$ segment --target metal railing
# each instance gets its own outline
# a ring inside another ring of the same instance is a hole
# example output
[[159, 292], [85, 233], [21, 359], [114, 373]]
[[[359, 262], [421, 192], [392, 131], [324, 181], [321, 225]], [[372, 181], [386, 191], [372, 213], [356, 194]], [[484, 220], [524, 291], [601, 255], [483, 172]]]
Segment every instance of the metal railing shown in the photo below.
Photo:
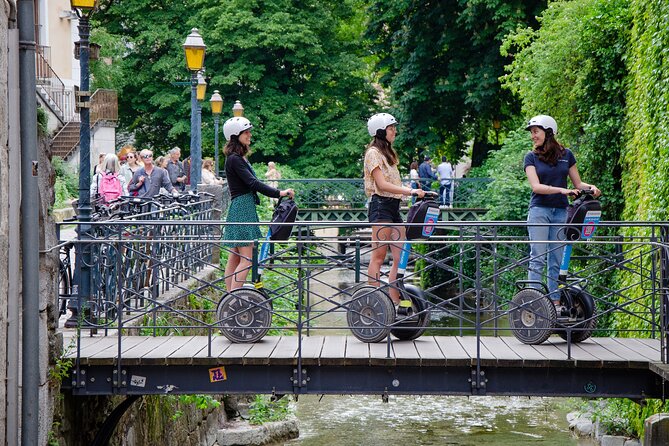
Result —
[[[240, 314], [219, 311], [219, 304], [226, 299], [225, 261], [231, 250], [215, 232], [234, 225], [208, 220], [209, 204], [198, 203], [201, 209], [166, 208], [137, 215], [130, 220], [93, 223], [94, 240], [86, 245], [92, 250], [94, 274], [91, 299], [78, 305], [86, 310], [81, 329], [95, 329], [122, 339], [127, 334], [163, 335], [170, 334], [201, 334], [213, 338], [219, 331], [239, 328], [237, 318]], [[461, 222], [457, 226], [437, 224], [437, 235], [428, 241], [415, 241], [404, 283], [422, 284], [424, 308], [419, 312], [431, 315], [427, 334], [438, 336], [444, 335], [509, 336], [509, 319], [517, 308], [511, 299], [518, 290], [516, 282], [527, 277], [530, 258], [526, 222]], [[286, 242], [271, 242], [270, 257], [260, 265], [258, 261], [261, 242], [254, 241], [248, 279], [255, 282], [263, 266], [263, 290], [271, 304], [271, 319], [264, 328], [281, 335], [340, 334], [351, 329], [346, 317], [354, 303], [369, 294], [357, 292], [367, 281], [367, 263], [372, 250], [369, 231], [360, 229], [360, 223], [305, 222], [294, 225], [294, 238]], [[586, 242], [574, 242], [569, 283], [585, 287], [596, 303], [596, 336], [645, 337], [661, 339], [662, 362], [667, 360], [665, 303], [669, 301], [669, 225], [658, 223], [601, 223], [596, 237]], [[567, 356], [571, 354], [571, 336], [586, 328], [575, 327], [564, 329], [568, 343]], [[397, 281], [388, 283], [386, 276], [379, 289], [387, 293], [401, 285]], [[387, 328], [402, 330], [402, 318], [387, 322]], [[553, 242], [550, 249], [560, 249], [564, 242]], [[170, 288], [169, 298], [163, 297]]]
[[71, 120], [74, 115], [74, 90], [70, 87], [65, 87], [64, 83], [51, 67], [50, 62], [50, 52], [51, 48], [46, 46], [38, 46], [35, 53], [36, 61], [36, 74], [38, 91], [41, 89], [46, 95], [46, 100], [63, 122]]
[[91, 104], [90, 117], [92, 127], [100, 121], [105, 121], [114, 122], [118, 121], [118, 103], [117, 92], [114, 90], [98, 89], [93, 94], [90, 100]]
[[[364, 189], [364, 180], [360, 178], [352, 179], [287, 179], [268, 181], [268, 183], [281, 189], [292, 188], [296, 191], [296, 201], [301, 208], [316, 209], [330, 208], [355, 209], [360, 209], [365, 207], [367, 200]], [[451, 192], [448, 200], [454, 208], [486, 208], [480, 197], [480, 192], [493, 180], [489, 178], [453, 178], [451, 182]], [[410, 186], [411, 180], [402, 180], [406, 186]]]

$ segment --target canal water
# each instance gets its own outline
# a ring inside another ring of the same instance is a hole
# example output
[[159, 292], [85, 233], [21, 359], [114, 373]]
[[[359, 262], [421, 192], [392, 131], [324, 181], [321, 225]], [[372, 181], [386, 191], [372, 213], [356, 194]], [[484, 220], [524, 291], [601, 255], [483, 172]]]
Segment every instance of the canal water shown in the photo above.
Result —
[[[324, 396], [301, 396], [294, 406], [300, 429], [300, 437], [286, 444], [293, 446], [327, 446], [375, 445], [390, 446], [435, 445], [481, 446], [494, 445], [591, 446], [593, 442], [571, 438], [565, 414], [574, 408], [572, 400], [559, 398], [431, 396], [391, 396], [386, 404], [379, 396], [362, 396], [358, 395]], [[345, 289], [353, 285], [353, 272], [345, 269], [333, 269], [317, 275], [317, 280], [310, 280], [311, 299], [317, 310], [327, 312], [334, 305], [319, 300], [317, 296], [332, 296], [337, 289]], [[311, 335], [351, 334], [346, 327], [346, 318], [344, 312], [324, 313], [312, 327]], [[434, 314], [431, 326], [452, 327], [453, 321]], [[457, 335], [459, 330], [455, 329], [428, 334], [439, 335]]]
[[403, 446], [421, 445], [496, 446], [540, 445], [545, 446], [560, 446], [569, 445], [590, 446], [595, 444], [587, 440], [578, 440], [570, 436], [566, 415], [569, 410], [570, 400], [555, 398], [497, 397], [391, 396], [388, 403], [384, 403], [379, 396], [320, 396], [301, 396], [294, 406], [300, 429], [300, 437], [285, 444], [293, 446], [341, 446], [364, 445]]

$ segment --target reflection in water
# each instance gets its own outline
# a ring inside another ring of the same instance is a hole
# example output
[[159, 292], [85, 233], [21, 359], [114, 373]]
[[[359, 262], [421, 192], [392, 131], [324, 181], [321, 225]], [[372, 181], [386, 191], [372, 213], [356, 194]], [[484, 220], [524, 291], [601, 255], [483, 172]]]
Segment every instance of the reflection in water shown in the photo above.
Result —
[[567, 410], [561, 407], [567, 400], [561, 399], [514, 397], [491, 397], [391, 396], [389, 403], [383, 403], [380, 396], [324, 396], [320, 402], [317, 395], [300, 396], [295, 408], [300, 427], [300, 437], [286, 444], [292, 445], [311, 446], [377, 445], [390, 446], [430, 445], [456, 445], [460, 446], [489, 445], [514, 445], [535, 444], [544, 446], [585, 445], [593, 444], [571, 438], [565, 416]]

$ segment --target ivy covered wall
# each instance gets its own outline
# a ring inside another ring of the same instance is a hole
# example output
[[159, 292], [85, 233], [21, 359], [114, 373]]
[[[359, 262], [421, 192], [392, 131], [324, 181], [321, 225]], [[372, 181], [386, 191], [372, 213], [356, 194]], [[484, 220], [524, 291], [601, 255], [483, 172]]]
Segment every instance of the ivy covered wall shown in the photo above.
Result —
[[624, 150], [622, 155], [623, 165], [623, 188], [625, 205], [623, 216], [625, 220], [667, 220], [669, 203], [669, 26], [669, 3], [663, 0], [631, 0], [631, 7], [633, 22], [630, 51], [627, 59], [630, 76], [627, 98], [627, 119]]

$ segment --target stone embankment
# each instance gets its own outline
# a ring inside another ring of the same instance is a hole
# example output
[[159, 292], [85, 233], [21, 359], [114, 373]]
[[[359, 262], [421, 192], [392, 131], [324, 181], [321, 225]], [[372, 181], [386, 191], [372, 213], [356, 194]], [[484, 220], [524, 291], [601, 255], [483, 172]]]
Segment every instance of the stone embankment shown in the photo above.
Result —
[[602, 446], [641, 446], [640, 440], [628, 437], [616, 435], [610, 435], [603, 431], [600, 422], [593, 421], [594, 417], [592, 413], [586, 412], [572, 412], [567, 415], [567, 420], [569, 423], [570, 429], [573, 435], [578, 438], [590, 438], [598, 444]]

